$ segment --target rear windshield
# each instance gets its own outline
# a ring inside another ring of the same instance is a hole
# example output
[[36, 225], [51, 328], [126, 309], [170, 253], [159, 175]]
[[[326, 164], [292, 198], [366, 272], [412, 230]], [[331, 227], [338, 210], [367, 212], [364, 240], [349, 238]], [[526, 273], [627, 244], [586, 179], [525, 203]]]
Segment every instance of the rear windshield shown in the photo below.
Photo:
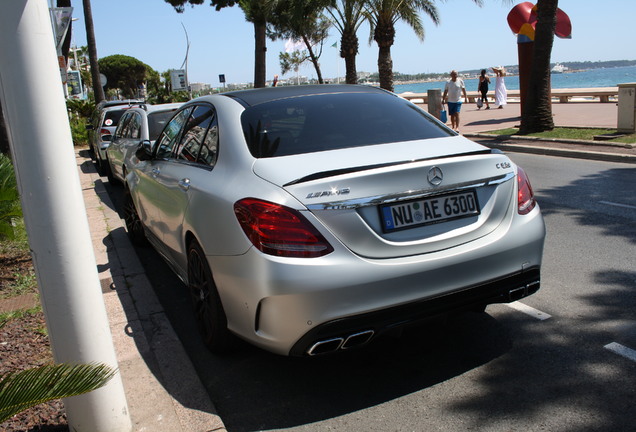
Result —
[[168, 122], [172, 117], [177, 109], [174, 110], [149, 113], [147, 117], [148, 119], [149, 141], [154, 141], [158, 138], [160, 133]]
[[452, 135], [422, 110], [402, 99], [388, 94], [347, 93], [341, 94], [313, 95], [272, 101], [247, 108], [241, 116], [243, 131], [251, 153], [256, 158], [274, 157], [406, 141], [445, 137]]
[[104, 117], [103, 126], [112, 127], [116, 127], [118, 124], [120, 119], [123, 115], [125, 113], [125, 109], [120, 109], [122, 110], [110, 110], [106, 112]]

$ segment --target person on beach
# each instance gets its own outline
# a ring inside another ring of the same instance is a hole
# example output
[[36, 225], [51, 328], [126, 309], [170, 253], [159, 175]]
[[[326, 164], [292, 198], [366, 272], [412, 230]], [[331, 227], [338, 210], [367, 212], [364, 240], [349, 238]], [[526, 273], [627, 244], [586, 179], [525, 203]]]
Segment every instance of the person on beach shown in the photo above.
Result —
[[501, 109], [507, 104], [507, 90], [505, 84], [504, 77], [506, 74], [505, 69], [501, 66], [491, 68], [496, 73], [495, 94], [495, 104], [498, 105], [498, 108]]
[[459, 133], [460, 113], [462, 101], [461, 100], [462, 94], [466, 103], [468, 100], [464, 82], [461, 78], [458, 78], [458, 74], [456, 70], [452, 70], [450, 73], [451, 79], [446, 82], [442, 99], [442, 103], [448, 103], [448, 113], [451, 119], [451, 128]]
[[[490, 79], [486, 74], [486, 69], [482, 69], [480, 74], [478, 87], [478, 91], [481, 95], [482, 103], [486, 103], [486, 109], [490, 109], [488, 100], [487, 95], [489, 89]], [[478, 105], [478, 109], [481, 109], [481, 105]]]

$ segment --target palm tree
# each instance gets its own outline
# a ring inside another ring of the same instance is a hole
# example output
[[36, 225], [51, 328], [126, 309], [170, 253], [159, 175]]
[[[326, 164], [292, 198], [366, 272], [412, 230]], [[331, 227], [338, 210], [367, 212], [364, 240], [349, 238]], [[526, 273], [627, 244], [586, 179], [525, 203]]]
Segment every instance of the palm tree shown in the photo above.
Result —
[[379, 48], [378, 61], [378, 69], [381, 88], [391, 91], [394, 89], [393, 80], [393, 65], [391, 55], [391, 47], [394, 43], [395, 37], [395, 25], [400, 19], [411, 26], [418, 38], [423, 41], [424, 37], [424, 28], [419, 13], [423, 12], [429, 16], [435, 25], [439, 25], [439, 14], [432, 0], [367, 0], [366, 5], [366, 16], [370, 23], [373, 40], [377, 43]]
[[47, 365], [18, 372], [11, 372], [0, 376], [0, 424], [14, 415], [28, 408], [51, 400], [75, 396], [90, 392], [103, 386], [118, 372], [105, 364], [81, 364], [77, 365], [61, 364]]
[[346, 84], [357, 84], [356, 56], [358, 53], [359, 44], [357, 34], [359, 28], [366, 18], [364, 14], [364, 0], [338, 0], [331, 6], [327, 8], [327, 12], [331, 15], [333, 23], [341, 35], [340, 52], [340, 57], [345, 59], [346, 75]]
[[551, 105], [551, 93], [550, 62], [556, 24], [558, 0], [538, 0], [537, 4], [537, 24], [536, 22], [532, 62], [528, 84], [519, 133], [524, 134], [546, 131], [554, 128]]
[[82, 0], [83, 6], [86, 31], [87, 43], [91, 69], [91, 75], [95, 100], [96, 104], [104, 100], [105, 98], [104, 92], [101, 83], [97, 52], [92, 15], [92, 10], [90, 0]]

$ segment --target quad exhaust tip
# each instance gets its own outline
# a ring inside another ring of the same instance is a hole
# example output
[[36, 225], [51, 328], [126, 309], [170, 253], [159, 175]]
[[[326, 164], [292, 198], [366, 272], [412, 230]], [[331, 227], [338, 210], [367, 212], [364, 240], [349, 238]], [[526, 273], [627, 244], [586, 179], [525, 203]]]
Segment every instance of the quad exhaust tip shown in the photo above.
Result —
[[358, 347], [363, 345], [370, 341], [374, 334], [374, 330], [366, 330], [361, 332], [355, 333], [345, 337], [340, 337], [332, 338], [316, 342], [307, 352], [308, 355], [313, 356], [323, 354], [331, 353], [341, 349], [345, 350]]

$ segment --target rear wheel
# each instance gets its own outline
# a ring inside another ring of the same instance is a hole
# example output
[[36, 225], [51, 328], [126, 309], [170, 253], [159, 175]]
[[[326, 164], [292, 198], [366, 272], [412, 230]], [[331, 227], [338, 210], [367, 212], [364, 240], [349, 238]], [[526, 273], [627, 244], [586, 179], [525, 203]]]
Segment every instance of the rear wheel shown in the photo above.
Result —
[[196, 241], [191, 241], [188, 250], [188, 283], [198, 327], [206, 345], [210, 351], [219, 354], [225, 353], [231, 349], [233, 337], [227, 328], [227, 319], [205, 255], [201, 247]]
[[123, 207], [124, 219], [128, 234], [133, 244], [139, 246], [143, 246], [147, 244], [147, 239], [146, 239], [143, 226], [129, 191], [126, 191], [124, 198], [124, 209]]

